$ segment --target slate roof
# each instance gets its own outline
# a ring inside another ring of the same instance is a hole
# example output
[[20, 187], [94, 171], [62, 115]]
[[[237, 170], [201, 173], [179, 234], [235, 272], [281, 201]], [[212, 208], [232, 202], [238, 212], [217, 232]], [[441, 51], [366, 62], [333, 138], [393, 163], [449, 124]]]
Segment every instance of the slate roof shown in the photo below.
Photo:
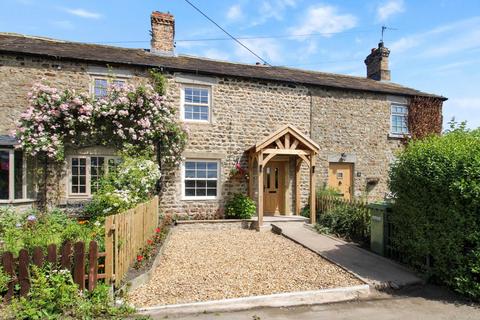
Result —
[[394, 83], [377, 81], [365, 78], [282, 67], [270, 66], [261, 66], [220, 61], [188, 56], [164, 56], [152, 53], [142, 49], [134, 49], [100, 45], [57, 40], [45, 38], [6, 33], [0, 33], [0, 53], [24, 54], [50, 57], [58, 59], [142, 66], [147, 67], [161, 67], [172, 71], [191, 72], [208, 75], [231, 76], [263, 80], [269, 80], [335, 88], [366, 91], [411, 96], [415, 95], [433, 97], [447, 100], [442, 96], [423, 92]]

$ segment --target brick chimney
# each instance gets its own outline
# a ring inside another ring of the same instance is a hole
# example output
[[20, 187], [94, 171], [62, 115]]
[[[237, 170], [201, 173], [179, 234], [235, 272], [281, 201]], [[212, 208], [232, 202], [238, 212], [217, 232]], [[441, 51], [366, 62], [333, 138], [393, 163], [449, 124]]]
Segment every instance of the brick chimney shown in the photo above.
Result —
[[157, 11], [153, 11], [151, 15], [151, 52], [162, 54], [170, 55], [174, 55], [174, 49], [175, 21], [174, 16], [169, 13], [165, 13]]
[[389, 68], [389, 58], [390, 50], [384, 46], [384, 42], [380, 42], [378, 45], [378, 48], [373, 48], [371, 52], [364, 61], [367, 67], [367, 78], [379, 81], [391, 81], [391, 76]]

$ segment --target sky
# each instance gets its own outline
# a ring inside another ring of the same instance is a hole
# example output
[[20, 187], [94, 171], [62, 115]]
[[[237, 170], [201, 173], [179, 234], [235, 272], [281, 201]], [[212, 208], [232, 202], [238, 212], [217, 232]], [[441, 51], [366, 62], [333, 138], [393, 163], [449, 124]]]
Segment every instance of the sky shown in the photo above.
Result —
[[[381, 37], [381, 25], [388, 26], [384, 38], [385, 45], [391, 50], [390, 61], [392, 81], [424, 91], [441, 95], [450, 98], [444, 104], [444, 128], [454, 116], [457, 122], [467, 121], [467, 126], [473, 128], [480, 127], [480, 0], [326, 0], [322, 1], [310, 0], [189, 0], [209, 16], [264, 59], [271, 65], [282, 66], [359, 76], [365, 76], [366, 69], [363, 61], [372, 48], [376, 47]], [[227, 37], [223, 32], [196, 11], [183, 0], [101, 0], [0, 0], [0, 32], [12, 32], [75, 41], [96, 43], [135, 48], [149, 48], [150, 13], [154, 10], [171, 12], [176, 18], [176, 53], [239, 62], [254, 63], [260, 60], [232, 40], [207, 40]]]

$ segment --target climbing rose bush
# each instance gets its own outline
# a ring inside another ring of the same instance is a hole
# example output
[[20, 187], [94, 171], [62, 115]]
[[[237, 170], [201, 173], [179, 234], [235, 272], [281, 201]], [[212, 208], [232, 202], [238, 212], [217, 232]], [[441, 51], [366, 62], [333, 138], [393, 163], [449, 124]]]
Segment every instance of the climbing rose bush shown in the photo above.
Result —
[[97, 100], [91, 98], [85, 94], [77, 95], [75, 91], [67, 90], [63, 91], [41, 84], [35, 84], [29, 96], [29, 107], [21, 116], [17, 126], [16, 135], [20, 141], [20, 146], [33, 156], [40, 152], [45, 152], [49, 158], [63, 160], [65, 144], [78, 145], [107, 145], [122, 149], [125, 144], [133, 145], [132, 151], [142, 151], [146, 149], [152, 149], [157, 142], [162, 146], [162, 159], [165, 163], [177, 165], [181, 159], [181, 153], [184, 149], [187, 137], [187, 132], [176, 119], [176, 109], [164, 103], [164, 97], [155, 91], [151, 85], [139, 86], [135, 87], [131, 85], [113, 85], [108, 88], [106, 96]]
[[74, 144], [78, 141], [80, 136], [85, 137], [88, 133], [92, 131], [93, 123], [93, 115], [94, 107], [91, 103], [86, 95], [76, 95], [74, 91], [65, 91], [61, 92], [55, 88], [50, 87], [42, 84], [35, 84], [29, 94], [29, 106], [25, 112], [21, 114], [16, 135], [19, 138], [22, 149], [34, 156], [41, 152], [45, 152], [49, 158], [63, 159], [64, 155], [64, 143], [68, 142]]

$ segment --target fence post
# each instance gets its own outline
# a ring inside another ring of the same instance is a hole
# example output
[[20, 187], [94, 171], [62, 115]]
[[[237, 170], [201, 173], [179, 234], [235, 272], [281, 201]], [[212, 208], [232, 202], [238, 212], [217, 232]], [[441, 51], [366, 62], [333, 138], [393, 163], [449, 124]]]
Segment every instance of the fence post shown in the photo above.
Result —
[[73, 279], [76, 284], [78, 284], [80, 290], [84, 290], [85, 286], [85, 246], [83, 242], [78, 242], [74, 244], [74, 264]]
[[55, 265], [57, 262], [57, 248], [55, 244], [50, 244], [47, 248], [47, 261]]
[[88, 284], [88, 289], [89, 291], [93, 291], [96, 286], [98, 269], [98, 247], [96, 242], [95, 241], [91, 241], [89, 245], [89, 263]]
[[16, 276], [14, 272], [13, 259], [13, 254], [10, 252], [5, 252], [2, 256], [2, 263], [4, 271], [7, 274], [11, 277], [11, 280], [8, 285], [7, 292], [4, 297], [5, 301], [10, 301], [13, 296], [14, 290], [14, 285]]
[[26, 249], [22, 249], [19, 253], [18, 274], [18, 280], [20, 287], [20, 293], [19, 291], [20, 296], [26, 296], [29, 291], [30, 287], [29, 272], [29, 255], [27, 250]]
[[60, 264], [62, 269], [66, 269], [71, 270], [71, 257], [70, 259], [71, 251], [71, 242], [69, 241], [67, 241], [62, 245], [61, 250], [61, 259]]
[[114, 216], [108, 216], [105, 221], [105, 254], [106, 252], [105, 259], [105, 280], [108, 285], [112, 280], [114, 272], [114, 237], [115, 229], [114, 220]]
[[33, 250], [33, 262], [36, 266], [41, 267], [43, 266], [44, 261], [44, 257], [42, 249], [39, 247], [35, 247]]

